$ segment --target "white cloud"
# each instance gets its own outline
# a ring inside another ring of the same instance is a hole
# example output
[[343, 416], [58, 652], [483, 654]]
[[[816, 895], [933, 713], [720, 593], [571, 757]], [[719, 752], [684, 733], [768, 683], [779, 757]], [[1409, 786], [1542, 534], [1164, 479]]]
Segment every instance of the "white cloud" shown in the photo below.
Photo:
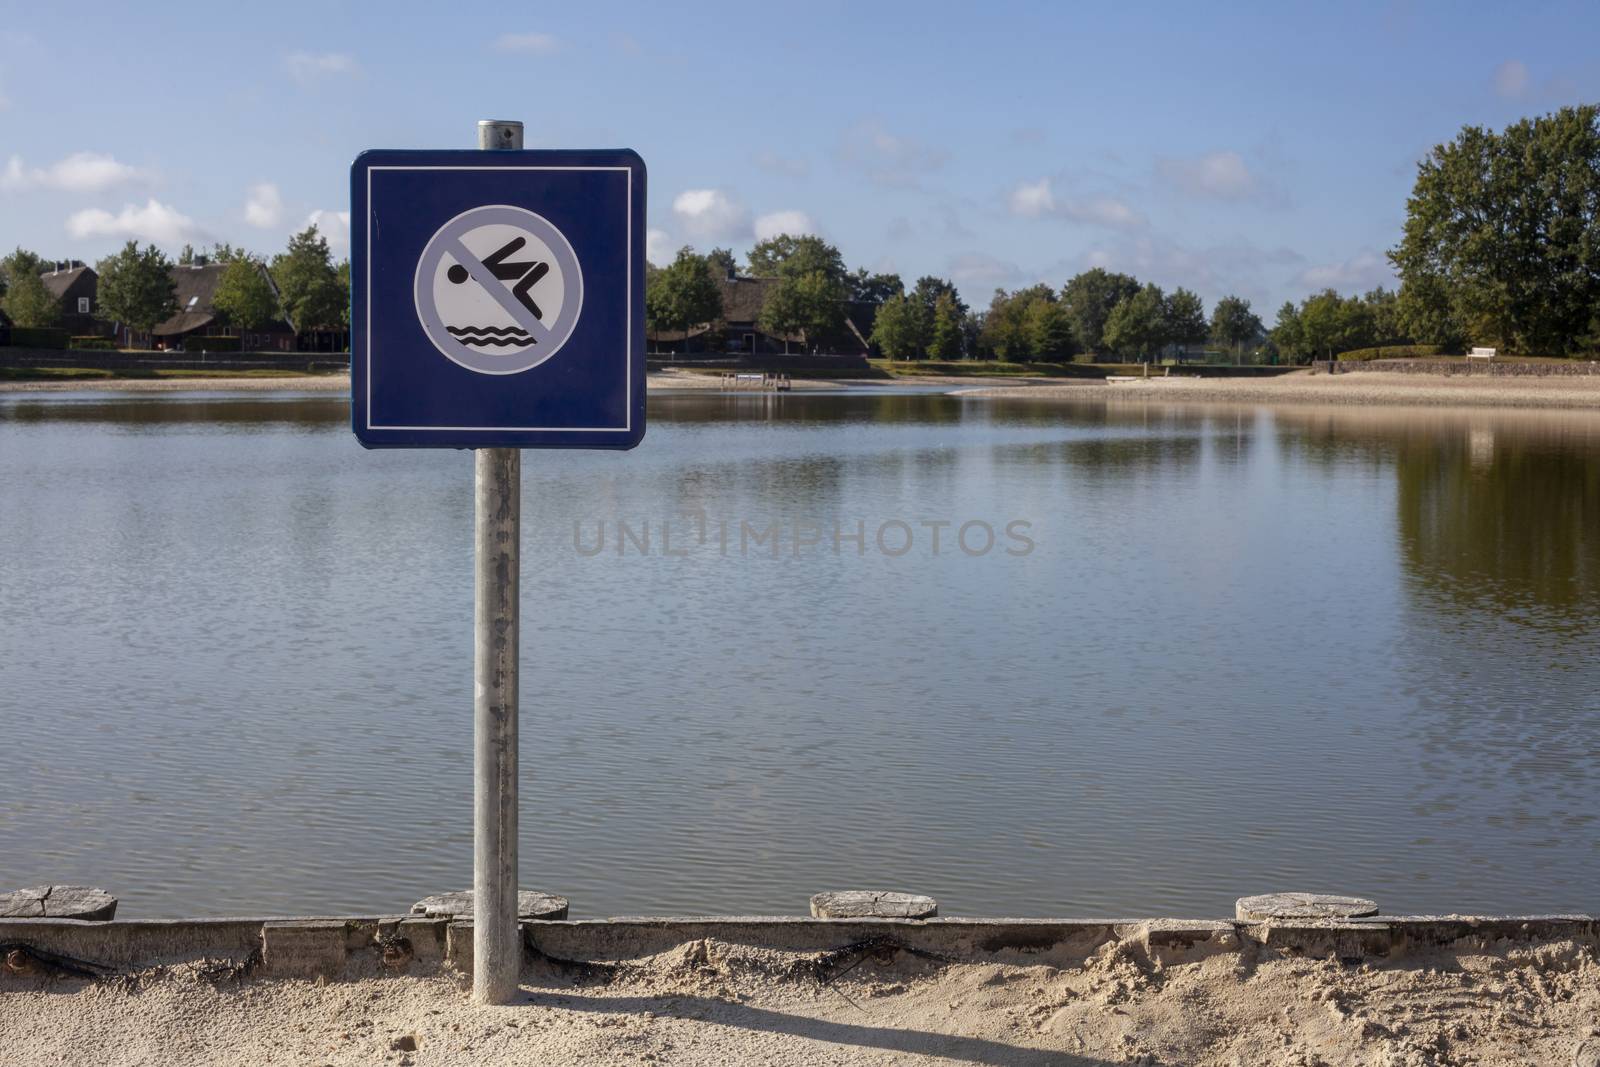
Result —
[[0, 177], [0, 187], [9, 191], [24, 191], [32, 189], [45, 189], [75, 192], [101, 192], [123, 185], [147, 182], [152, 176], [145, 170], [119, 162], [110, 155], [92, 152], [78, 152], [46, 167], [27, 167], [20, 156], [12, 155]]
[[808, 214], [797, 210], [784, 210], [761, 215], [754, 220], [754, 235], [758, 241], [785, 234], [797, 236], [818, 233], [818, 227]]
[[280, 192], [273, 183], [259, 183], [249, 188], [244, 211], [245, 221], [252, 226], [264, 229], [270, 229], [279, 225], [282, 219], [283, 207]]
[[646, 261], [662, 267], [673, 260], [677, 250], [673, 247], [670, 234], [666, 230], [652, 228], [647, 230], [646, 241]]
[[83, 238], [99, 236], [147, 241], [163, 245], [175, 245], [203, 240], [206, 232], [186, 215], [152, 198], [143, 207], [129, 203], [115, 215], [103, 209], [94, 208], [77, 211], [66, 220], [67, 231], [72, 237]]
[[346, 53], [315, 53], [297, 51], [285, 56], [285, 64], [291, 77], [302, 85], [311, 84], [325, 77], [355, 74], [358, 68], [354, 58]]
[[494, 47], [497, 51], [538, 55], [550, 55], [559, 50], [562, 44], [559, 38], [547, 33], [531, 32], [527, 33], [506, 33], [499, 36], [494, 43]]
[[1026, 218], [1051, 217], [1112, 228], [1136, 228], [1145, 225], [1145, 217], [1122, 200], [1112, 196], [1066, 197], [1057, 195], [1051, 178], [1045, 177], [1033, 182], [1023, 182], [1013, 189], [1008, 200], [1012, 214]]
[[1511, 59], [1502, 63], [1495, 69], [1492, 80], [1494, 90], [1500, 97], [1515, 98], [1525, 94], [1529, 86], [1529, 72], [1525, 64], [1519, 60]]
[[845, 132], [840, 141], [839, 159], [846, 166], [860, 171], [876, 184], [894, 188], [916, 187], [922, 176], [942, 168], [947, 156], [943, 151], [932, 148], [913, 138], [891, 132], [875, 119], [867, 119], [860, 122]]
[[350, 243], [350, 223], [351, 217], [349, 211], [319, 210], [311, 212], [305, 224], [316, 226], [319, 232], [328, 242], [332, 251], [343, 252], [348, 250]]
[[1394, 286], [1396, 279], [1393, 268], [1384, 255], [1370, 249], [1364, 249], [1346, 260], [1313, 266], [1301, 272], [1297, 279], [1304, 286], [1311, 289], [1331, 288], [1346, 293], [1368, 290], [1378, 286]]
[[762, 151], [754, 157], [753, 162], [757, 168], [776, 175], [798, 178], [808, 176], [810, 168], [807, 160], [796, 157], [790, 157], [771, 151]]
[[[983, 292], [1015, 284], [1021, 275], [1020, 269], [1013, 263], [1001, 260], [983, 253], [969, 252], [955, 256], [949, 261], [947, 274], [958, 287], [971, 287], [975, 292]], [[968, 302], [977, 304], [983, 301], [969, 298]]]
[[1241, 156], [1235, 151], [1216, 151], [1192, 158], [1165, 158], [1157, 161], [1157, 173], [1167, 183], [1191, 195], [1224, 200], [1239, 200], [1253, 198], [1260, 190], [1260, 184]]
[[721, 189], [691, 189], [680, 193], [673, 201], [672, 210], [684, 232], [694, 239], [714, 241], [747, 239], [751, 231], [749, 213], [736, 198]]

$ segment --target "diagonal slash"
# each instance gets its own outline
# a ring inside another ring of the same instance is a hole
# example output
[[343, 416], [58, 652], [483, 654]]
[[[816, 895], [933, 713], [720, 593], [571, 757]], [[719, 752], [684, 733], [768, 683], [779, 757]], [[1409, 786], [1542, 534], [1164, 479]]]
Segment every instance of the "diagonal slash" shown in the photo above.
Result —
[[547, 327], [514, 297], [511, 293], [458, 238], [450, 238], [444, 244], [444, 249], [460, 264], [467, 269], [470, 277], [491, 295], [513, 319], [520, 326], [534, 336], [537, 342], [547, 342], [552, 331]]

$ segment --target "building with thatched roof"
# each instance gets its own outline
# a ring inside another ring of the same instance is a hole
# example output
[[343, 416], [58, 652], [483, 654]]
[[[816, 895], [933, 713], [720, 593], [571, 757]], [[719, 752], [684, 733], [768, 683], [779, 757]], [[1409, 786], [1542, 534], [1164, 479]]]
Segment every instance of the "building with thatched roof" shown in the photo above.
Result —
[[[731, 271], [718, 279], [722, 298], [723, 316], [719, 322], [701, 324], [686, 330], [647, 330], [647, 339], [651, 351], [715, 358], [805, 352], [810, 346], [803, 331], [787, 336], [773, 335], [761, 329], [758, 321], [768, 293], [779, 283], [780, 278], [743, 276]], [[832, 354], [867, 356], [876, 305], [850, 302], [845, 305], [845, 327], [841, 336], [818, 341]]]
[[[228, 264], [208, 262], [204, 257], [197, 257], [194, 263], [175, 265], [171, 270], [177, 312], [152, 329], [148, 340], [155, 347], [165, 349], [188, 348], [205, 336], [240, 337], [239, 347], [245, 351], [295, 351], [296, 335], [292, 324], [281, 318], [255, 329], [243, 330], [225, 325], [214, 305], [216, 291]], [[276, 295], [277, 289], [265, 267], [258, 266]], [[128, 331], [130, 345], [141, 340]]]

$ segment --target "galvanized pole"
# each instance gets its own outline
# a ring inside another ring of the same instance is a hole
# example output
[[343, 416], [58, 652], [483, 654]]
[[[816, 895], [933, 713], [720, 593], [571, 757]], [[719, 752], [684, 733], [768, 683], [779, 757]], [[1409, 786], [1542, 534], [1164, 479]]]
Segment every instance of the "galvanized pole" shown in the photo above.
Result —
[[[473, 1000], [485, 1004], [509, 1004], [519, 988], [521, 944], [518, 916], [518, 689], [520, 529], [520, 449], [511, 448], [475, 449], [474, 580], [474, 949]], [[523, 123], [511, 121], [479, 121], [479, 149], [522, 149]]]

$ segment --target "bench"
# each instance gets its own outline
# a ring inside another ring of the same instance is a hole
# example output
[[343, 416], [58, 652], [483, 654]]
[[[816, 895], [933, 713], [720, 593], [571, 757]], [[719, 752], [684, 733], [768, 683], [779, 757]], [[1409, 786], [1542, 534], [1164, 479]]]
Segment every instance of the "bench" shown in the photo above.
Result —
[[1467, 355], [1467, 359], [1477, 359], [1492, 360], [1497, 354], [1497, 349], [1492, 347], [1474, 347]]

